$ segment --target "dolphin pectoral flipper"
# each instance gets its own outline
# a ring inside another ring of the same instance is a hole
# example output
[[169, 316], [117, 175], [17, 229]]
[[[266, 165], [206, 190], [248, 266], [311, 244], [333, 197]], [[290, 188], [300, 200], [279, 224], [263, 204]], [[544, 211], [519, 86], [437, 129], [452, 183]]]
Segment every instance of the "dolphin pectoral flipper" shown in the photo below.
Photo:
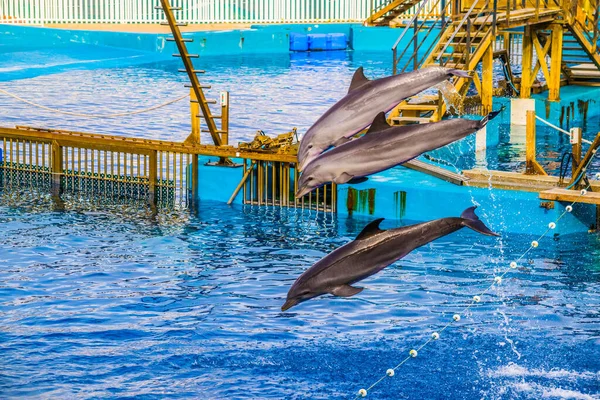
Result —
[[346, 183], [351, 184], [358, 184], [363, 183], [369, 180], [368, 179], [367, 177], [355, 177], [351, 179]]
[[343, 184], [347, 183], [353, 179], [355, 177], [345, 172], [342, 172], [342, 173], [332, 181], [336, 183], [337, 184]]
[[462, 220], [463, 218], [462, 224], [467, 227], [471, 229], [482, 234], [490, 236], [500, 236], [500, 235], [490, 230], [477, 216], [474, 211], [478, 207], [474, 206], [467, 208], [461, 215]]
[[366, 83], [370, 81], [364, 74], [364, 71], [362, 66], [355, 71], [348, 92], [350, 92], [358, 88]]
[[336, 296], [343, 297], [350, 297], [355, 295], [361, 292], [364, 288], [359, 288], [353, 287], [349, 285], [343, 285], [333, 288], [330, 293]]
[[341, 137], [332, 144], [333, 147], [337, 147], [342, 145], [352, 140], [351, 138]]

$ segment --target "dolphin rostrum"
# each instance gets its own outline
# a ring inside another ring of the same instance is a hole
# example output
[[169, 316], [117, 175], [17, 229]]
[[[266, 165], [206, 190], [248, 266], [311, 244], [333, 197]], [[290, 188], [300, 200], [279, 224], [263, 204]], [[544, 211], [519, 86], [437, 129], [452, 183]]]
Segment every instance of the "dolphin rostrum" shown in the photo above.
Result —
[[317, 157], [306, 166], [298, 182], [297, 198], [301, 197], [315, 189], [329, 182], [341, 184], [360, 181], [356, 179], [389, 169], [417, 157], [423, 153], [439, 148], [469, 135], [484, 127], [490, 119], [496, 116], [501, 110], [492, 113], [480, 120], [473, 120], [457, 118], [430, 123], [401, 126], [390, 126], [387, 122], [383, 112], [377, 115], [367, 133], [363, 136], [333, 149]]
[[355, 73], [352, 79], [348, 94], [336, 103], [318, 119], [314, 125], [306, 132], [301, 141], [298, 152], [299, 171], [314, 158], [332, 146], [336, 146], [343, 143], [349, 138], [369, 126], [376, 114], [382, 110], [389, 111], [405, 99], [433, 86], [452, 76], [469, 77], [471, 76], [465, 71], [441, 67], [429, 67], [402, 74], [387, 77], [375, 80], [370, 80], [365, 77], [362, 66]]
[[499, 236], [488, 228], [474, 213], [475, 207], [470, 207], [464, 211], [460, 217], [443, 218], [423, 223], [387, 230], [381, 230], [379, 226], [383, 219], [377, 219], [366, 226], [355, 240], [338, 248], [320, 260], [298, 277], [288, 292], [286, 301], [281, 309], [284, 311], [304, 301], [327, 293], [342, 297], [350, 297], [360, 292], [364, 289], [350, 286], [376, 273], [405, 256], [415, 249], [464, 227], [468, 227], [479, 233], [490, 236]]

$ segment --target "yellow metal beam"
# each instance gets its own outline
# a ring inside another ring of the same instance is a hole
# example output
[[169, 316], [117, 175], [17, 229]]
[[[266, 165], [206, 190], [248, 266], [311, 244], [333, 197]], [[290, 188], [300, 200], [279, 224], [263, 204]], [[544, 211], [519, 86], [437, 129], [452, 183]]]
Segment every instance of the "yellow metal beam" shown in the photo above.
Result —
[[563, 26], [560, 24], [551, 24], [552, 31], [551, 38], [551, 57], [550, 78], [548, 79], [549, 93], [548, 97], [549, 101], [560, 101], [560, 96], [562, 61], [563, 33]]
[[532, 30], [531, 26], [525, 26], [525, 32], [523, 36], [522, 53], [522, 72], [521, 79], [520, 98], [529, 98], [531, 95], [531, 84], [532, 78], [531, 69], [533, 61], [533, 53]]
[[526, 116], [526, 174], [532, 174], [547, 175], [542, 166], [537, 162], [536, 157], [536, 124], [535, 111], [527, 111]]
[[[550, 79], [550, 74], [546, 59], [551, 44], [551, 40], [548, 40], [543, 47], [541, 46], [537, 32], [538, 31], [533, 31], [532, 38], [537, 57], [537, 62], [541, 67], [545, 78], [548, 82]], [[533, 74], [531, 84], [533, 84], [535, 79], [536, 74]], [[562, 51], [562, 48], [559, 50]]]
[[488, 46], [482, 58], [482, 75], [481, 90], [482, 114], [486, 115], [491, 112], [492, 108], [493, 100], [493, 46], [489, 45]]
[[160, 0], [164, 12], [172, 34], [191, 84], [193, 91], [194, 91], [209, 131], [213, 140], [214, 144], [218, 146], [222, 144], [213, 116], [197, 76], [186, 46], [172, 11], [172, 7], [169, 0]]

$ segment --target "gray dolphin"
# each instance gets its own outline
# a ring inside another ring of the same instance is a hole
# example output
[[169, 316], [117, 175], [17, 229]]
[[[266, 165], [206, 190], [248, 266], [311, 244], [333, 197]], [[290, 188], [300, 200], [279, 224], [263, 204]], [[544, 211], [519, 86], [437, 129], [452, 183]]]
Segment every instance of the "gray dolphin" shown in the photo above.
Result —
[[394, 229], [382, 230], [378, 227], [384, 218], [378, 219], [367, 225], [355, 240], [338, 248], [320, 260], [298, 277], [288, 292], [286, 301], [281, 309], [284, 311], [304, 301], [327, 293], [342, 297], [350, 297], [360, 292], [364, 289], [350, 286], [376, 273], [408, 254], [415, 249], [464, 227], [468, 227], [482, 234], [490, 236], [499, 236], [488, 228], [474, 213], [475, 207], [470, 207], [464, 211], [460, 217], [443, 218], [427, 222]]
[[433, 150], [463, 138], [485, 126], [489, 120], [498, 114], [501, 110], [492, 113], [480, 120], [472, 120], [457, 118], [431, 123], [402, 126], [390, 126], [387, 122], [383, 112], [377, 115], [367, 133], [363, 136], [333, 149], [317, 157], [308, 164], [299, 179], [296, 197], [299, 198], [328, 182], [333, 182], [340, 184], [386, 170], [410, 160], [425, 152]]
[[380, 110], [389, 111], [403, 100], [416, 94], [452, 76], [471, 77], [467, 72], [450, 68], [438, 67], [429, 67], [402, 74], [387, 77], [375, 80], [367, 80], [361, 66], [355, 73], [352, 79], [348, 94], [327, 110], [305, 134], [301, 140], [298, 152], [299, 170], [324, 151], [331, 147], [344, 143], [350, 137], [368, 127]]

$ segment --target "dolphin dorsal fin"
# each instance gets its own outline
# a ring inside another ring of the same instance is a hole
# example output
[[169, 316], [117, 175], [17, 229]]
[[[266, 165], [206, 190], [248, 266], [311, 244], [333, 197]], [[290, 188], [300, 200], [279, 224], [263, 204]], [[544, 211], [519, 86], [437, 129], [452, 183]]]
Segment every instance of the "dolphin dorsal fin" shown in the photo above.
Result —
[[364, 75], [364, 71], [362, 66], [355, 71], [355, 72], [352, 79], [348, 92], [350, 92], [356, 89], [366, 83], [370, 80]]
[[380, 223], [384, 220], [384, 218], [380, 218], [373, 221], [366, 226], [365, 227], [359, 234], [356, 238], [355, 240], [361, 240], [366, 239], [370, 237], [383, 231], [379, 227]]
[[387, 121], [385, 112], [380, 112], [374, 119], [370, 127], [366, 133], [366, 134], [379, 132], [384, 130], [390, 128], [390, 126]]

